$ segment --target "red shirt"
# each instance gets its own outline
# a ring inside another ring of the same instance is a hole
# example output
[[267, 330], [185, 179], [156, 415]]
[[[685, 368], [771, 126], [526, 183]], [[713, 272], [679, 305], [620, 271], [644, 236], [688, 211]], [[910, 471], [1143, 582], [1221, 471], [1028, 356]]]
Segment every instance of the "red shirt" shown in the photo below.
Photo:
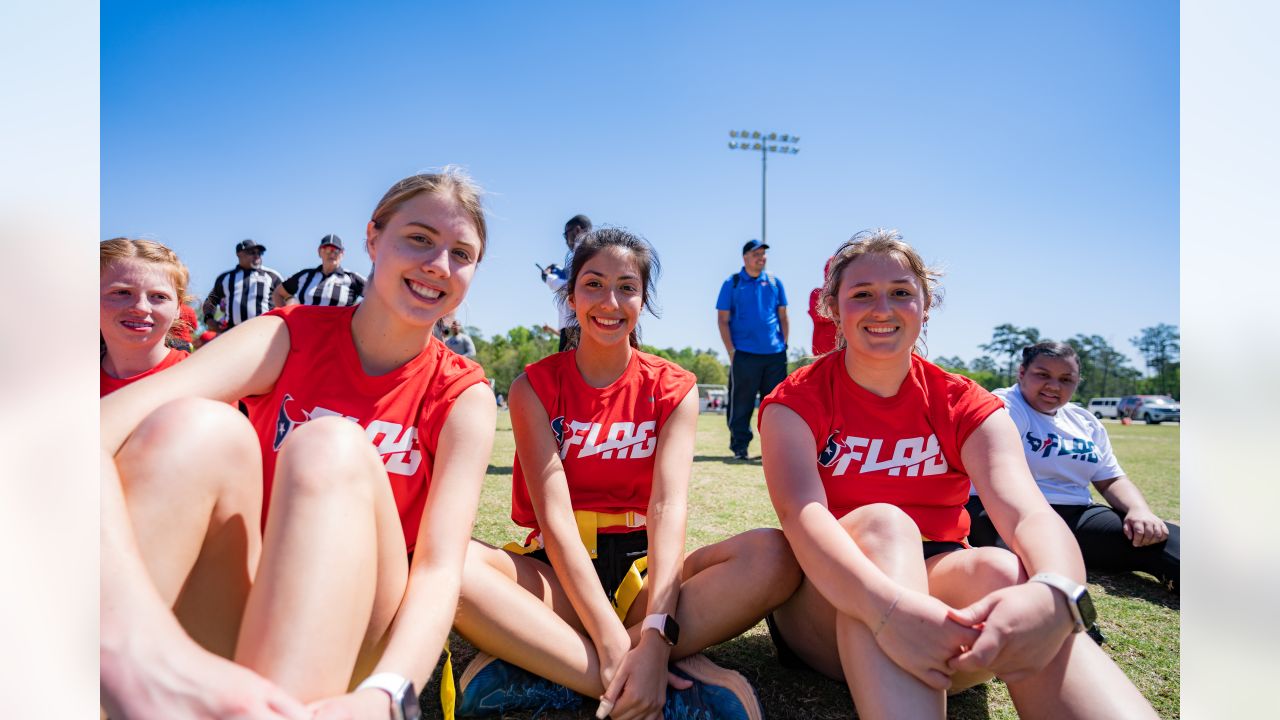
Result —
[[972, 432], [994, 412], [1003, 407], [1000, 400], [968, 378], [949, 373], [913, 354], [909, 373], [896, 395], [884, 399], [857, 385], [845, 371], [843, 353], [831, 353], [793, 373], [761, 403], [760, 417], [769, 403], [781, 403], [801, 416], [811, 429], [817, 452], [815, 460], [832, 514], [838, 518], [863, 505], [881, 502], [897, 505], [915, 521], [923, 537], [937, 541], [964, 541], [969, 530], [969, 517], [964, 508], [971, 482], [961, 463], [959, 450]]
[[192, 342], [193, 332], [198, 323], [197, 317], [194, 309], [184, 303], [180, 307], [180, 319], [182, 322], [178, 323], [173, 334], [176, 339], [182, 342], [190, 344]]
[[[635, 350], [623, 376], [605, 388], [593, 388], [584, 381], [575, 363], [575, 348], [549, 356], [526, 367], [525, 375], [551, 421], [548, 431], [555, 434], [574, 509], [611, 513], [630, 511], [647, 512], [649, 502], [658, 436], [669, 417], [697, 380], [692, 373], [665, 359]], [[512, 492], [512, 521], [537, 533], [539, 529], [518, 455], [514, 461]], [[624, 532], [627, 528], [609, 529], [600, 532]]]
[[836, 326], [833, 321], [819, 314], [818, 309], [818, 304], [821, 288], [815, 288], [811, 291], [809, 303], [809, 314], [813, 322], [812, 343], [812, 354], [816, 356], [825, 354], [835, 349], [836, 339]]
[[368, 376], [362, 369], [351, 333], [351, 319], [358, 306], [340, 307], [293, 305], [266, 313], [284, 318], [290, 337], [290, 351], [274, 388], [266, 394], [243, 398], [262, 448], [264, 489], [263, 523], [267, 516], [277, 452], [291, 430], [312, 418], [330, 415], [344, 416], [362, 426], [384, 462], [401, 521], [407, 550], [413, 550], [431, 481], [431, 474], [441, 429], [457, 396], [474, 384], [485, 382], [484, 371], [477, 363], [448, 350], [434, 337], [421, 353], [402, 367], [380, 376]]
[[134, 376], [125, 378], [115, 378], [109, 375], [100, 366], [100, 398], [141, 379], [150, 376], [176, 364], [189, 356], [188, 352], [175, 349], [170, 349], [168, 353], [158, 365], [148, 370]]

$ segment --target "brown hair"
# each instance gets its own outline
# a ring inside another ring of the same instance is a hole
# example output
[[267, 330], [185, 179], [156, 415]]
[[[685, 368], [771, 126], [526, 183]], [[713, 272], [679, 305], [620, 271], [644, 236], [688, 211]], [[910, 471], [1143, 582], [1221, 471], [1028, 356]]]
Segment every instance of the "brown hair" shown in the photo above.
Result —
[[[100, 275], [112, 264], [121, 260], [134, 259], [166, 267], [175, 290], [177, 303], [182, 306], [194, 299], [187, 292], [190, 274], [188, 269], [171, 249], [159, 242], [143, 239], [118, 237], [100, 242]], [[167, 339], [174, 339], [181, 330], [194, 330], [181, 316], [180, 311], [168, 332]]]
[[939, 281], [942, 275], [941, 270], [927, 266], [919, 254], [902, 237], [898, 230], [878, 228], [859, 232], [842, 244], [829, 261], [818, 303], [819, 314], [837, 324], [836, 349], [843, 349], [846, 343], [836, 309], [840, 278], [846, 267], [860, 257], [867, 255], [883, 255], [895, 257], [905, 262], [918, 281], [924, 297], [925, 321], [928, 317], [928, 310], [941, 305], [942, 295]]
[[421, 193], [447, 194], [452, 196], [470, 216], [480, 240], [480, 252], [476, 262], [482, 259], [487, 246], [487, 226], [481, 200], [484, 191], [459, 167], [451, 165], [443, 167], [438, 173], [423, 173], [404, 178], [388, 189], [373, 211], [371, 219], [376, 229], [383, 229], [388, 219], [407, 201]]
[[[621, 228], [605, 227], [588, 233], [580, 239], [570, 265], [570, 274], [565, 285], [558, 291], [562, 301], [567, 302], [568, 297], [573, 294], [581, 269], [597, 254], [608, 248], [616, 248], [630, 253], [640, 273], [641, 279], [642, 307], [658, 318], [658, 313], [655, 307], [656, 282], [661, 270], [660, 261], [652, 245], [644, 239]], [[567, 347], [576, 347], [580, 338], [581, 329], [574, 316], [567, 328]], [[639, 347], [639, 325], [629, 335], [630, 344], [634, 347]]]

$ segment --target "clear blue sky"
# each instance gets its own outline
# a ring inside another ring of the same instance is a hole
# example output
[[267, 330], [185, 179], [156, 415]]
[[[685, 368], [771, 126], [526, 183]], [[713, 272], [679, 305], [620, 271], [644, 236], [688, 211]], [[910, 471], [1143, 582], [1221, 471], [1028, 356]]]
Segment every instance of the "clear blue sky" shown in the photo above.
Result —
[[740, 245], [760, 233], [760, 155], [728, 150], [728, 129], [757, 129], [800, 134], [800, 154], [769, 157], [769, 269], [785, 283], [792, 305], [791, 346], [808, 349], [811, 325], [805, 308], [827, 256], [852, 233], [872, 226], [898, 227], [929, 261], [945, 266], [945, 304], [929, 323], [929, 355], [975, 357], [997, 323], [1037, 326], [1045, 337], [1100, 334], [1142, 367], [1128, 338], [1156, 323], [1178, 324], [1179, 6], [1152, 2], [674, 3], [396, 3], [374, 10], [348, 3], [102, 3], [101, 236], [142, 235], [168, 243], [192, 266], [194, 292], [205, 295], [217, 273], [234, 265], [233, 243], [251, 236], [269, 247], [265, 263], [286, 275], [318, 263], [314, 250], [321, 235], [335, 231], [348, 242], [346, 265], [367, 272], [362, 233], [374, 204], [392, 181], [446, 163], [464, 165], [489, 192], [490, 247], [461, 313], [488, 336], [516, 325], [555, 324], [554, 308], [534, 266], [561, 259], [563, 221], [577, 213], [637, 232], [656, 245], [665, 267], [658, 295], [663, 317], [643, 321], [644, 341], [660, 346], [721, 348], [713, 308], [718, 285], [741, 265]]

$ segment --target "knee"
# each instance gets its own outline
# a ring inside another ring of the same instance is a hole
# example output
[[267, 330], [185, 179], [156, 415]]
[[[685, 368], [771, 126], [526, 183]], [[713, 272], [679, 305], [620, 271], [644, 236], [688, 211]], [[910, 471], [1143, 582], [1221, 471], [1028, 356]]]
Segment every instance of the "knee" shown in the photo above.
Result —
[[289, 488], [292, 493], [331, 495], [337, 493], [365, 495], [372, 500], [372, 482], [382, 476], [382, 465], [376, 452], [359, 425], [344, 418], [323, 417], [308, 421], [291, 432], [281, 448], [277, 460], [276, 485]]
[[884, 503], [876, 503], [857, 508], [839, 519], [841, 524], [865, 553], [872, 556], [903, 547], [919, 548], [921, 535], [918, 526], [904, 511], [896, 506]]
[[751, 566], [753, 575], [764, 580], [764, 584], [770, 595], [779, 595], [778, 604], [790, 597], [798, 587], [802, 579], [802, 571], [786, 538], [781, 530], [770, 528], [759, 528], [748, 531], [741, 536], [744, 560]]
[[189, 482], [198, 482], [202, 479], [221, 481], [230, 478], [258, 483], [261, 475], [261, 450], [254, 430], [248, 419], [228, 404], [201, 398], [183, 398], [164, 404], [144, 418], [115, 456], [123, 483], [132, 490], [151, 479], [169, 482], [177, 469], [192, 468], [192, 472], [186, 474]]
[[970, 564], [970, 574], [974, 590], [984, 594], [1027, 581], [1027, 575], [1018, 557], [1010, 551], [996, 547], [982, 547], [969, 549], [964, 553]]

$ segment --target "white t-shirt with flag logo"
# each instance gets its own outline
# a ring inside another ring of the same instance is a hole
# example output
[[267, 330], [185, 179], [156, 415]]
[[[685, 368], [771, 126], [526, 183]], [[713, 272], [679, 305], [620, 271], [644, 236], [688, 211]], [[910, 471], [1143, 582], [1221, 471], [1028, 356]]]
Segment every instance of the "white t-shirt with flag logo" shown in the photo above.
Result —
[[1042, 413], [1027, 404], [1018, 385], [993, 391], [1005, 404], [1021, 438], [1027, 463], [1038, 486], [1050, 504], [1071, 505], [1089, 505], [1092, 501], [1089, 489], [1091, 483], [1113, 479], [1125, 474], [1113, 453], [1107, 432], [1101, 423], [1084, 408], [1071, 404], [1058, 409], [1052, 416]]

